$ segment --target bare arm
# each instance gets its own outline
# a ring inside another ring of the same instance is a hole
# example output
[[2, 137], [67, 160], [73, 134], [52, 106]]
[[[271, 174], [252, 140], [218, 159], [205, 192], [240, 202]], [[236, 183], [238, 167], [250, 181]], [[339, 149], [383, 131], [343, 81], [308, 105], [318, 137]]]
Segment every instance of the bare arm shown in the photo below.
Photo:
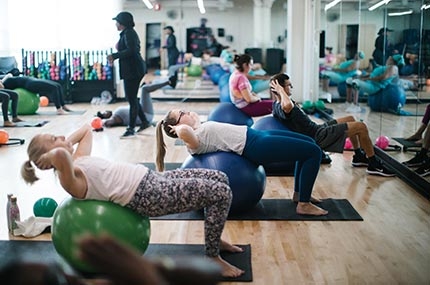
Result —
[[172, 126], [172, 131], [176, 132], [177, 136], [184, 141], [184, 142], [188, 148], [192, 149], [196, 149], [198, 148], [200, 144], [198, 139], [195, 134], [193, 128], [187, 125], [178, 125], [176, 126]]
[[281, 105], [282, 108], [285, 113], [289, 114], [293, 108], [294, 104], [284, 89], [278, 82], [278, 81], [273, 80], [270, 84], [271, 90], [276, 96]]
[[64, 148], [58, 147], [60, 148], [55, 148], [44, 154], [36, 161], [36, 165], [41, 169], [49, 169], [54, 168], [58, 175], [60, 182], [62, 186], [68, 193], [74, 197], [79, 198], [84, 198], [86, 193], [87, 187], [86, 180], [81, 171], [73, 165], [72, 155]]
[[83, 156], [87, 156], [91, 154], [92, 146], [92, 141], [93, 139], [91, 126], [87, 124], [86, 124], [71, 134], [66, 140], [72, 143], [72, 145], [77, 145], [76, 149], [73, 154], [73, 159], [76, 159], [78, 157]]
[[256, 93], [251, 92], [250, 93], [248, 89], [244, 89], [240, 91], [241, 98], [242, 97], [246, 102], [251, 103], [257, 102], [262, 100], [261, 99], [261, 98], [256, 95], [254, 94]]

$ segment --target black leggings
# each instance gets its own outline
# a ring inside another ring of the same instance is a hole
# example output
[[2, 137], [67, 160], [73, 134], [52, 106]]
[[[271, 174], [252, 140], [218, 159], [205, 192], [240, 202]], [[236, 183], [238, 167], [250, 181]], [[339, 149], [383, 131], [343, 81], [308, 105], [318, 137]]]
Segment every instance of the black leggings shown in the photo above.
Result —
[[12, 117], [15, 118], [17, 117], [18, 96], [18, 93], [14, 91], [5, 89], [1, 89], [3, 90], [0, 90], [0, 100], [2, 103], [2, 108], [3, 120], [5, 121], [9, 121], [8, 114], [9, 100], [11, 100], [12, 104], [11, 102]]
[[28, 80], [23, 88], [33, 93], [37, 93], [41, 96], [48, 96], [49, 99], [54, 101], [56, 108], [58, 109], [65, 105], [63, 94], [63, 88], [60, 83], [54, 81], [41, 79], [34, 80]]
[[125, 95], [129, 103], [130, 107], [129, 114], [130, 120], [128, 128], [130, 130], [134, 130], [134, 129], [136, 125], [136, 119], [138, 115], [141, 120], [143, 124], [148, 121], [140, 106], [137, 96], [138, 94], [139, 86], [141, 79], [126, 79], [128, 80], [124, 80], [124, 87]]

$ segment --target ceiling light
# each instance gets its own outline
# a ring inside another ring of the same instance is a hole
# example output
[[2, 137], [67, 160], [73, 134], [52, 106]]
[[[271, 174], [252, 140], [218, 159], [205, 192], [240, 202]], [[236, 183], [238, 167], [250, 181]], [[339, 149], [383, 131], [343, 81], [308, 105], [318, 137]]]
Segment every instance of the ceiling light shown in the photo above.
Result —
[[340, 0], [335, 0], [331, 2], [327, 4], [326, 3], [324, 10], [326, 11], [335, 6], [340, 2], [342, 1]]
[[145, 4], [148, 9], [153, 9], [153, 6], [150, 0], [142, 0], [144, 4]]
[[424, 4], [421, 8], [421, 10], [425, 10], [430, 8], [430, 4]]
[[411, 14], [414, 12], [411, 9], [409, 10], [396, 12], [392, 12], [388, 13], [388, 16], [401, 16]]
[[389, 3], [392, 0], [383, 0], [375, 4], [368, 9], [370, 11], [372, 11], [385, 4], [385, 5]]
[[206, 12], [204, 5], [203, 0], [197, 0], [197, 4], [200, 12], [201, 14], [205, 14]]

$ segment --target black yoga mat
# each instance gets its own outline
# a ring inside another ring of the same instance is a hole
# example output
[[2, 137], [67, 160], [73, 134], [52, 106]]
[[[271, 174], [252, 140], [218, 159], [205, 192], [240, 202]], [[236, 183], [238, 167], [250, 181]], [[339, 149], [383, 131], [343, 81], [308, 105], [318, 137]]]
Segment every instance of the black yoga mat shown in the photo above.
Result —
[[41, 127], [50, 122], [46, 120], [42, 120], [44, 121], [24, 121], [15, 123], [16, 125], [16, 127]]
[[[51, 241], [17, 241], [4, 240], [0, 242], [0, 267], [15, 259], [32, 262], [38, 262], [46, 264], [56, 263], [64, 265], [66, 272], [72, 275], [73, 271], [57, 253]], [[195, 256], [204, 257], [204, 245], [188, 244], [150, 244], [144, 255], [148, 257], [167, 256], [173, 257], [178, 256]], [[223, 281], [248, 282], [252, 282], [251, 249], [251, 245], [238, 245], [245, 250], [241, 253], [230, 253], [222, 252], [221, 255], [226, 261], [244, 270], [245, 274], [237, 278], [223, 278]]]
[[[302, 221], [363, 221], [363, 219], [346, 199], [324, 199], [318, 206], [328, 211], [328, 215], [322, 216], [316, 216], [300, 215], [296, 213], [296, 208], [297, 204], [290, 199], [262, 199], [255, 208], [243, 213], [232, 213], [229, 215], [228, 220], [279, 220]], [[204, 220], [203, 211], [192, 211], [178, 214], [174, 214], [157, 217], [151, 217], [151, 220]]]

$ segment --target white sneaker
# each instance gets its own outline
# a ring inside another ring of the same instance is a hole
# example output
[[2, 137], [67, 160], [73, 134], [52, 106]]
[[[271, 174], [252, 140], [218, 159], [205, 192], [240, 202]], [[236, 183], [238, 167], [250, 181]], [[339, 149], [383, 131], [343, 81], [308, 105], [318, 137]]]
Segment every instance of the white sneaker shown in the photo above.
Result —
[[346, 109], [346, 112], [351, 113], [360, 113], [361, 111], [361, 107], [358, 105], [352, 105]]

